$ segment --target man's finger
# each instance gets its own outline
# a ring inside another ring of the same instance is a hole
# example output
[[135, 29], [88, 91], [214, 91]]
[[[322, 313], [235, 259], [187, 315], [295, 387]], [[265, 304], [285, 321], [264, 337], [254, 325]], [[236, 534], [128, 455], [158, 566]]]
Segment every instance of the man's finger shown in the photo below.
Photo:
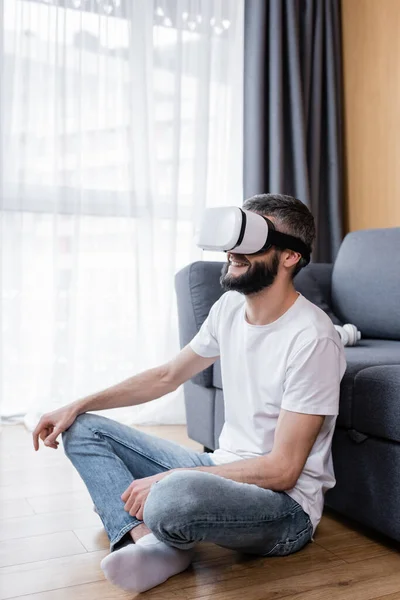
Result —
[[131, 484], [123, 493], [121, 496], [122, 501], [125, 502], [126, 502], [129, 497], [129, 496], [131, 492]]
[[39, 447], [38, 437], [38, 433], [34, 432], [33, 432], [32, 436], [33, 438], [33, 442], [34, 450], [37, 451], [38, 451]]
[[139, 509], [136, 515], [136, 518], [141, 521], [143, 521], [144, 506], [144, 502]]
[[129, 512], [135, 500], [135, 496], [132, 492], [125, 504], [125, 506], [124, 508], [126, 512]]
[[124, 492], [121, 496], [121, 498], [125, 503], [129, 497], [132, 493], [133, 492], [137, 493], [138, 489], [138, 480], [134, 480]]
[[34, 448], [37, 451], [39, 448], [39, 435], [42, 440], [43, 431], [47, 433], [47, 428], [44, 423], [40, 422], [39, 422], [32, 434], [33, 438], [33, 442]]
[[55, 426], [51, 434], [47, 436], [45, 440], [44, 441], [45, 445], [48, 446], [55, 447], [53, 446], [57, 443], [58, 444], [57, 440], [56, 442], [58, 436], [61, 432], [60, 428]]
[[47, 442], [46, 440], [45, 445], [47, 448], [58, 449], [59, 442], [55, 441], [56, 442]]
[[129, 512], [130, 515], [133, 516], [137, 516], [137, 514], [139, 511], [141, 507], [142, 503], [141, 497], [138, 497], [134, 503], [133, 504]]
[[39, 435], [40, 439], [44, 442], [45, 440], [48, 436], [51, 433], [52, 429], [48, 427], [46, 427], [42, 429]]
[[125, 501], [125, 504], [124, 509], [127, 511], [125, 512], [129, 512], [131, 507], [133, 503], [133, 499], [130, 494], [127, 501]]

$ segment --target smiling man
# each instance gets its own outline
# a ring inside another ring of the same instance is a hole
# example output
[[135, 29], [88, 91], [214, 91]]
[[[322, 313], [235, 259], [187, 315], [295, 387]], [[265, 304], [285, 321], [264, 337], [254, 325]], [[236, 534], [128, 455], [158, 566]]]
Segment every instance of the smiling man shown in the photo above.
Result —
[[[242, 552], [262, 556], [282, 556], [298, 551], [309, 542], [321, 518], [325, 492], [335, 484], [331, 452], [331, 442], [338, 410], [340, 382], [346, 366], [341, 342], [329, 317], [294, 290], [293, 277], [307, 262], [298, 251], [271, 246], [267, 251], [251, 255], [229, 253], [220, 281], [226, 293], [215, 303], [197, 335], [171, 362], [133, 377], [111, 388], [43, 416], [33, 434], [35, 450], [39, 448], [39, 437], [48, 447], [58, 448], [57, 438], [62, 431], [65, 451], [83, 478], [110, 539], [111, 553], [101, 562], [104, 573], [111, 582], [129, 591], [146, 591], [189, 567], [196, 542], [207, 541]], [[226, 419], [215, 453], [198, 453], [127, 427], [109, 419], [85, 413], [89, 411], [139, 404], [150, 401], [174, 390], [197, 373], [221, 359]], [[314, 220], [306, 205], [289, 196], [266, 194], [247, 199], [243, 208], [268, 217], [278, 231], [297, 237], [311, 250], [315, 235]]]

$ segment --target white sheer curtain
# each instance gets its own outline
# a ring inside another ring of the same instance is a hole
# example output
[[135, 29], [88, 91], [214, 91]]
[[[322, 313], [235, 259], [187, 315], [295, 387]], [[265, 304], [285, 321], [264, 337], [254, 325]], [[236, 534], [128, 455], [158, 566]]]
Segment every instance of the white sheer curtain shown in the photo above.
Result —
[[[5, 419], [20, 417], [31, 427], [42, 413], [109, 386], [172, 357], [179, 349], [173, 274], [185, 265], [204, 256], [193, 244], [194, 227], [205, 205], [242, 204], [242, 104], [243, 0], [45, 0], [0, 0], [1, 37], [0, 60], [0, 200], [1, 232], [0, 415]], [[184, 423], [183, 392], [179, 391], [150, 404], [114, 412], [112, 416], [131, 423]]]

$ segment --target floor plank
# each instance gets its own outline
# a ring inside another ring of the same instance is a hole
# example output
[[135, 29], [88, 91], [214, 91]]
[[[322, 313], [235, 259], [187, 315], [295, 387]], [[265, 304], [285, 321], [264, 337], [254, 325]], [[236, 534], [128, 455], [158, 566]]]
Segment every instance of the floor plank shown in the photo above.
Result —
[[55, 493], [67, 493], [79, 491], [83, 491], [86, 489], [83, 482], [78, 480], [75, 476], [68, 476], [63, 478], [62, 474], [51, 480], [46, 478], [42, 473], [39, 481], [28, 482], [26, 485], [22, 483], [6, 486], [0, 486], [0, 502], [10, 500], [30, 497], [45, 496]]
[[337, 514], [333, 513], [327, 509], [325, 509], [323, 517], [318, 527], [314, 536], [315, 540], [318, 542], [326, 537], [330, 537], [337, 534], [345, 533], [349, 531], [349, 526], [343, 518], [339, 520]]
[[5, 519], [16, 517], [22, 517], [28, 515], [33, 515], [34, 511], [27, 499], [21, 498], [23, 499], [6, 500], [0, 502], [0, 520]]
[[343, 533], [337, 534], [330, 537], [318, 538], [318, 544], [322, 547], [326, 549], [349, 563], [365, 560], [375, 557], [382, 556], [392, 553], [399, 554], [396, 550], [385, 544], [370, 539], [366, 539], [365, 536], [355, 531], [348, 531]]
[[136, 597], [143, 597], [143, 595], [129, 593], [109, 584], [106, 580], [100, 582], [90, 583], [42, 592], [35, 594], [30, 594], [23, 596], [23, 600], [86, 600], [90, 599], [103, 600], [130, 600]]
[[71, 492], [59, 494], [57, 493], [44, 496], [31, 497], [30, 496], [26, 499], [29, 505], [33, 508], [34, 512], [38, 514], [47, 513], [64, 512], [82, 509], [93, 509], [93, 502], [87, 490], [76, 492]]
[[[48, 560], [29, 563], [0, 569], [0, 600], [4, 600], [37, 593], [63, 588], [67, 589], [75, 585], [105, 580], [100, 567], [100, 561], [108, 552], [93, 552]], [[100, 600], [96, 596], [94, 600]]]
[[109, 549], [109, 542], [107, 534], [102, 526], [98, 526], [96, 527], [90, 527], [86, 528], [74, 529], [75, 534], [85, 548], [90, 552], [100, 550], [105, 550]]
[[41, 484], [50, 480], [56, 483], [66, 477], [71, 480], [79, 481], [79, 476], [64, 456], [65, 459], [57, 465], [45, 466], [41, 465], [31, 469], [25, 464], [18, 469], [3, 471], [0, 482], [0, 488], [11, 486], [18, 486], [23, 481], [25, 486], [26, 485], [37, 483]]
[[87, 526], [97, 526], [102, 523], [99, 517], [92, 509], [83, 509], [83, 510], [38, 514], [22, 517], [18, 517], [0, 520], [0, 541], [36, 536], [66, 531]]
[[3, 475], [13, 471], [21, 470], [23, 464], [23, 470], [34, 471], [40, 469], [52, 467], [63, 466], [69, 462], [62, 450], [62, 445], [55, 451], [48, 448], [35, 452], [32, 445], [30, 443], [25, 446], [9, 449], [2, 453], [2, 473]]
[[14, 540], [9, 540], [0, 542], [0, 567], [15, 565], [65, 556], [76, 555], [87, 551], [72, 531], [68, 531], [47, 535], [42, 535]]

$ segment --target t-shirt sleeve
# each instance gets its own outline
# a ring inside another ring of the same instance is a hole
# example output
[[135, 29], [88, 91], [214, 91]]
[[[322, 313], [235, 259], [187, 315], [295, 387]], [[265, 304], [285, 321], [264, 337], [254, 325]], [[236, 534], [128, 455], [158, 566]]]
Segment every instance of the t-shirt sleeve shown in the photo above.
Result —
[[345, 369], [345, 361], [343, 351], [332, 339], [327, 337], [306, 343], [290, 360], [286, 373], [282, 403], [281, 408], [295, 412], [322, 415], [337, 415], [339, 411], [340, 382]]
[[220, 298], [211, 308], [208, 316], [203, 323], [199, 331], [191, 341], [190, 346], [194, 352], [203, 357], [212, 357], [220, 355], [218, 336], [218, 317], [221, 299]]

